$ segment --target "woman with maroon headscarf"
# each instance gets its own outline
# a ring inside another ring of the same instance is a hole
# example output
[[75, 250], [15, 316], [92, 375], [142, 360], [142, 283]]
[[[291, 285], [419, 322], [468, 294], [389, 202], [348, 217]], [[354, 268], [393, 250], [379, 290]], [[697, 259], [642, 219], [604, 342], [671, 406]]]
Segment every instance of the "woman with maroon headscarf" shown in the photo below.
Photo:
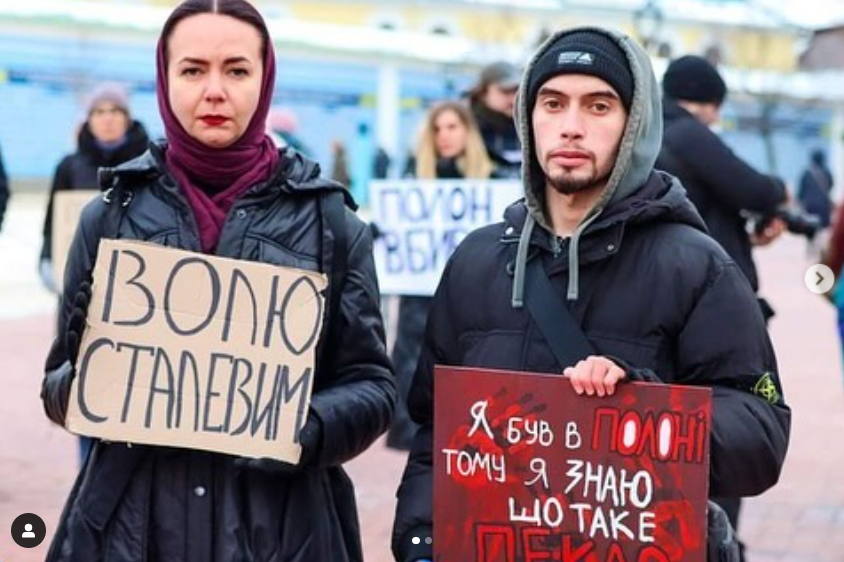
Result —
[[396, 394], [385, 344], [368, 228], [349, 211], [328, 215], [346, 193], [344, 187], [319, 177], [319, 167], [289, 148], [278, 152], [264, 128], [276, 74], [273, 50], [266, 26], [257, 11], [244, 0], [188, 0], [175, 9], [162, 30], [157, 53], [157, 93], [167, 139], [136, 160], [100, 174], [107, 194], [86, 208], [72, 246], [64, 285], [65, 302], [62, 313], [66, 321], [49, 354], [42, 393], [46, 413], [55, 422], [63, 425], [90, 296], [90, 279], [100, 237], [131, 239], [237, 259], [322, 271], [330, 281], [308, 415], [298, 435], [303, 454], [297, 465], [182, 448], [98, 442], [77, 479], [53, 541], [48, 560], [122, 561], [216, 561], [339, 562], [363, 560], [353, 490], [340, 465], [365, 450], [390, 424]]

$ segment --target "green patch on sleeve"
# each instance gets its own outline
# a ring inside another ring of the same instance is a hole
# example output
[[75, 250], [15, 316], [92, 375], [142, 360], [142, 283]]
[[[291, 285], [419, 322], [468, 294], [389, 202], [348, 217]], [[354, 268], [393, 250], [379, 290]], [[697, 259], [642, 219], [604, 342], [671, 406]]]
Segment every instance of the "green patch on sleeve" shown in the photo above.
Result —
[[778, 390], [778, 388], [770, 372], [766, 372], [761, 376], [751, 390], [752, 393], [762, 398], [772, 404], [778, 404], [781, 400], [781, 396]]

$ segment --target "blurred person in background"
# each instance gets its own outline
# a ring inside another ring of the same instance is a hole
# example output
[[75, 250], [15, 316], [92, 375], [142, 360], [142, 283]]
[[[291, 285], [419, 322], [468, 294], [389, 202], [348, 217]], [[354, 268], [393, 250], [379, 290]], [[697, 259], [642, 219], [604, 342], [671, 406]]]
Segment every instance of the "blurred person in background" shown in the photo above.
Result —
[[[487, 179], [497, 175], [493, 163], [488, 156], [477, 126], [470, 111], [461, 103], [447, 100], [432, 107], [426, 116], [421, 128], [414, 156], [410, 160], [410, 176], [425, 180], [474, 178]], [[416, 424], [411, 420], [407, 408], [407, 398], [419, 357], [431, 297], [421, 296], [401, 296], [399, 304], [396, 339], [392, 352], [392, 357], [398, 388], [398, 398], [394, 420], [388, 434], [387, 443], [390, 447], [402, 450], [409, 450], [417, 428]]]
[[[347, 148], [344, 141], [338, 138], [331, 141], [331, 149], [332, 161], [330, 178], [346, 186], [350, 186], [352, 182]], [[392, 161], [389, 155], [382, 147], [378, 147], [373, 158], [371, 174], [371, 179], [384, 179], [388, 177], [390, 168]]]
[[279, 148], [291, 147], [306, 156], [310, 156], [310, 152], [297, 135], [299, 124], [296, 114], [290, 109], [282, 107], [275, 107], [270, 110], [267, 121], [267, 132]]
[[10, 196], [10, 190], [8, 184], [8, 178], [3, 164], [2, 153], [0, 153], [0, 231], [2, 231], [2, 227], [5, 214]]
[[844, 284], [840, 279], [844, 271], [844, 204], [838, 206], [832, 225], [830, 235], [823, 250], [821, 263], [830, 268], [834, 275], [836, 281], [833, 287], [825, 295], [837, 307], [837, 321], [839, 337], [842, 345], [842, 352], [844, 352]]
[[[99, 184], [97, 176], [99, 168], [115, 166], [138, 156], [148, 149], [149, 140], [146, 131], [142, 124], [131, 117], [128, 94], [122, 86], [105, 82], [93, 90], [88, 97], [86, 107], [86, 119], [80, 127], [77, 137], [77, 150], [60, 161], [53, 178], [43, 226], [43, 240], [39, 264], [39, 272], [43, 286], [52, 293], [60, 293], [61, 279], [54, 279], [53, 256], [53, 207], [56, 193], [63, 190], [96, 189]], [[86, 437], [80, 437], [80, 457], [83, 461], [91, 449], [92, 440]], [[61, 310], [61, 294], [59, 294], [59, 310]]]
[[844, 266], [844, 204], [838, 206], [832, 225], [832, 230], [828, 241], [822, 255], [822, 263], [831, 269], [837, 280], [840, 280], [840, 275]]
[[[766, 245], [780, 236], [785, 229], [785, 223], [779, 218], [770, 219], [766, 228], [757, 234], [750, 234], [748, 220], [750, 214], [772, 217], [790, 200], [784, 180], [774, 176], [760, 173], [735, 154], [725, 142], [710, 128], [720, 120], [720, 111], [727, 94], [726, 84], [714, 66], [702, 57], [687, 55], [670, 62], [663, 79], [663, 95], [664, 132], [662, 148], [655, 166], [678, 177], [704, 220], [711, 235], [737, 264], [758, 295], [759, 281], [752, 253], [753, 245]], [[771, 318], [775, 311], [760, 297], [760, 305], [766, 320]]]
[[98, 183], [97, 178], [98, 168], [115, 166], [138, 156], [147, 150], [149, 140], [145, 129], [142, 124], [131, 117], [128, 94], [122, 86], [110, 83], [104, 83], [93, 90], [88, 97], [86, 107], [86, 119], [79, 128], [76, 151], [64, 157], [57, 166], [52, 182], [43, 228], [43, 240], [39, 270], [43, 286], [55, 294], [62, 281], [53, 278], [52, 249], [53, 208], [55, 195], [59, 191], [79, 189], [97, 189]]
[[489, 64], [482, 69], [477, 83], [468, 93], [470, 107], [478, 126], [489, 156], [499, 171], [501, 177], [514, 178], [519, 176], [521, 163], [521, 149], [513, 118], [515, 99], [521, 77], [519, 70], [510, 63], [500, 61]]
[[375, 156], [373, 160], [372, 175], [372, 179], [384, 179], [388, 177], [392, 162], [391, 158], [385, 149], [381, 146], [377, 147]]
[[345, 186], [351, 186], [351, 177], [349, 171], [349, 167], [346, 147], [343, 141], [339, 139], [334, 139], [331, 144], [331, 152], [333, 157], [332, 166], [332, 170], [330, 175], [331, 179]]
[[[704, 221], [711, 235], [737, 264], [758, 297], [759, 281], [752, 253], [752, 245], [765, 245], [777, 238], [785, 229], [784, 221], [775, 217], [759, 235], [749, 235], [747, 212], [771, 217], [789, 200], [785, 183], [779, 178], [760, 173], [738, 157], [710, 127], [720, 121], [720, 111], [727, 94], [727, 86], [715, 67], [702, 57], [690, 55], [673, 60], [667, 68], [662, 82], [664, 131], [661, 150], [655, 166], [675, 175], [681, 182]], [[733, 527], [738, 529], [741, 498], [715, 498], [727, 512]], [[764, 299], [759, 298], [760, 309], [766, 321], [774, 315], [773, 309]]]
[[395, 387], [385, 343], [369, 229], [346, 205], [351, 203], [343, 186], [319, 176], [319, 165], [292, 150], [279, 150], [266, 133], [266, 119], [273, 96], [276, 66], [272, 41], [262, 16], [246, 0], [188, 0], [177, 6], [163, 25], [156, 53], [157, 99], [167, 141], [153, 144], [143, 156], [102, 173], [112, 187], [111, 197], [94, 199], [84, 210], [70, 252], [64, 286], [63, 324], [46, 360], [42, 399], [48, 418], [63, 426], [91, 296], [90, 281], [101, 237], [140, 240], [203, 254], [322, 272], [329, 280], [311, 385], [310, 404], [297, 436], [302, 452], [298, 464], [170, 446], [128, 444], [119, 440], [97, 440], [69, 497], [46, 560], [51, 561], [180, 561], [351, 562], [363, 559], [354, 488], [341, 465], [366, 450], [390, 425], [395, 398]]
[[[834, 182], [832, 175], [826, 164], [826, 157], [824, 151], [820, 149], [816, 149], [811, 152], [809, 164], [801, 176], [797, 193], [797, 199], [801, 207], [805, 212], [818, 217], [820, 229], [827, 229], [831, 224], [833, 205], [831, 194]], [[810, 257], [816, 256], [823, 244], [822, 236], [813, 236], [807, 240], [807, 250]]]

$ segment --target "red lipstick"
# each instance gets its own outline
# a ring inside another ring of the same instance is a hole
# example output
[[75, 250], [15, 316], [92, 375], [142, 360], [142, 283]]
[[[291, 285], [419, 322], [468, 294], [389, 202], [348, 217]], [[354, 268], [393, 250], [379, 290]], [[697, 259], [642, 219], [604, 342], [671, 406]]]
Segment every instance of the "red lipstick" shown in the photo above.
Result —
[[220, 126], [228, 120], [226, 117], [217, 115], [208, 115], [200, 117], [200, 120], [207, 125], [213, 127]]

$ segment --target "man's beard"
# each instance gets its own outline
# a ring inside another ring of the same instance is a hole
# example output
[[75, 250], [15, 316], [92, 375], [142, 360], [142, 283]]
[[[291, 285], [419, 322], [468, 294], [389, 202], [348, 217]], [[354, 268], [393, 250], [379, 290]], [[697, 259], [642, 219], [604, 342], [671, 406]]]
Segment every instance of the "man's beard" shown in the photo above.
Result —
[[563, 195], [570, 195], [581, 192], [588, 191], [606, 184], [611, 174], [611, 170], [599, 177], [596, 172], [592, 173], [589, 177], [579, 178], [566, 174], [561, 177], [546, 177], [548, 184], [552, 186], [554, 190]]

